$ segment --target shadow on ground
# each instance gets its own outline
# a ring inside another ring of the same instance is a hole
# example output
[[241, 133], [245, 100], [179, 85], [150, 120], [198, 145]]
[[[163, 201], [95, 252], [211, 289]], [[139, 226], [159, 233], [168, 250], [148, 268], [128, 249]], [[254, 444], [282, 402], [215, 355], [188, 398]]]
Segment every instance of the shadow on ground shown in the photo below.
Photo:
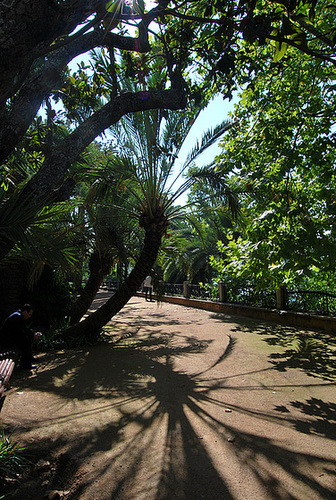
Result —
[[[307, 434], [333, 439], [336, 435], [336, 407], [333, 403], [312, 398], [304, 401], [291, 401], [270, 411], [259, 411], [230, 402], [230, 375], [212, 379], [207, 373], [215, 366], [225, 363], [235, 350], [235, 338], [229, 336], [227, 346], [210, 366], [192, 375], [173, 369], [176, 358], [205, 355], [211, 340], [199, 340], [192, 336], [185, 336], [180, 344], [173, 341], [172, 335], [159, 331], [135, 336], [140, 326], [144, 329], [151, 322], [145, 321], [129, 322], [122, 335], [112, 335], [109, 342], [104, 342], [91, 348], [60, 352], [55, 360], [55, 353], [46, 353], [41, 357], [42, 367], [38, 377], [27, 380], [18, 376], [19, 388], [51, 392], [63, 397], [64, 404], [73, 399], [97, 403], [79, 412], [64, 412], [63, 416], [52, 416], [38, 424], [44, 429], [72, 421], [78, 422], [78, 429], [87, 417], [97, 418], [97, 425], [78, 433], [76, 440], [60, 435], [37, 439], [29, 447], [34, 465], [42, 457], [52, 464], [45, 470], [32, 465], [17, 491], [11, 494], [12, 499], [43, 499], [47, 490], [61, 489], [68, 491], [66, 499], [82, 499], [96, 481], [110, 493], [84, 498], [115, 499], [140, 499], [231, 500], [235, 498], [230, 480], [220, 473], [218, 463], [231, 460], [239, 465], [244, 480], [251, 479], [265, 491], [268, 499], [297, 498], [291, 485], [297, 482], [302, 483], [312, 494], [309, 498], [335, 499], [335, 491], [331, 484], [335, 484], [336, 460], [327, 461], [318, 454], [292, 451], [275, 440], [249, 432], [239, 432], [234, 424], [224, 418], [227, 411], [254, 418]], [[289, 329], [260, 327], [256, 330], [269, 344], [287, 346]], [[106, 451], [106, 459], [95, 469], [83, 472], [88, 458], [97, 456]], [[315, 467], [330, 479], [329, 483], [307, 473], [308, 466]], [[211, 453], [203, 436], [210, 435], [219, 450]], [[19, 428], [22, 434], [29, 433], [37, 423], [28, 421]], [[269, 370], [279, 369], [279, 360], [272, 358]], [[104, 425], [98, 425], [98, 421], [104, 414], [111, 415], [111, 420], [105, 419]], [[303, 415], [294, 419], [289, 408], [294, 408]], [[250, 329], [249, 323], [241, 323], [239, 330]], [[220, 418], [213, 408], [221, 409]], [[280, 480], [283, 475], [288, 479], [285, 483]], [[155, 325], [158, 326], [159, 317], [155, 317]]]
[[[275, 347], [275, 352], [270, 355], [271, 362], [277, 370], [284, 371], [288, 368], [298, 368], [304, 370], [308, 375], [323, 378], [329, 380], [336, 380], [336, 335], [321, 331], [307, 331], [287, 326], [253, 320], [239, 318], [237, 326], [231, 330], [233, 333], [238, 332], [253, 332], [263, 337], [264, 342]], [[216, 315], [211, 315], [212, 319], [222, 322], [231, 323], [233, 318], [225, 315], [218, 314]]]

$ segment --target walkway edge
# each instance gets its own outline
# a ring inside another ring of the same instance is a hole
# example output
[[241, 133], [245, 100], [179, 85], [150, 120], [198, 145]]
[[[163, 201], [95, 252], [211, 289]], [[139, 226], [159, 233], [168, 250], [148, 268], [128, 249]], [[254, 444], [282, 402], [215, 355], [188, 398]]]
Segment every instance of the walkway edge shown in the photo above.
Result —
[[[189, 299], [182, 297], [170, 296], [166, 295], [159, 298], [160, 302], [166, 302], [173, 303], [187, 307], [191, 307], [219, 313], [223, 313], [238, 316], [243, 316], [258, 320], [274, 322], [279, 324], [312, 330], [323, 330], [333, 334], [336, 330], [336, 318], [290, 311], [247, 306], [248, 305], [222, 303], [218, 302], [207, 301], [196, 299]], [[143, 296], [142, 292], [136, 295]]]

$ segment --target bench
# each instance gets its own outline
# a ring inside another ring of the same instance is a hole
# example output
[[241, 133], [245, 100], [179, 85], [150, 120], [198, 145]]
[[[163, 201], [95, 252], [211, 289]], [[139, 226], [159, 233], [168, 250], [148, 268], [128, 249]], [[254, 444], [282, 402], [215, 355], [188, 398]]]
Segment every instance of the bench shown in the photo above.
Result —
[[10, 378], [13, 372], [19, 353], [14, 350], [8, 350], [6, 351], [0, 351], [0, 412], [3, 405], [4, 399], [5, 398], [4, 393], [6, 388], [8, 387]]

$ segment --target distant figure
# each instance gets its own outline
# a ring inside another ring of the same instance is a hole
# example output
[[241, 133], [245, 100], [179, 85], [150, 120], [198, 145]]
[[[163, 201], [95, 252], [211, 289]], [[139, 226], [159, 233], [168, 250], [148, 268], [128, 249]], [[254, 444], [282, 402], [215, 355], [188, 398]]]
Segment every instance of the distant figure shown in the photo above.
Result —
[[5, 321], [0, 330], [0, 348], [14, 348], [19, 350], [21, 354], [20, 367], [24, 369], [31, 369], [36, 367], [32, 364], [34, 360], [32, 353], [32, 340], [42, 335], [39, 331], [35, 333], [26, 327], [26, 321], [31, 318], [34, 311], [32, 306], [26, 303], [21, 309], [11, 314]]
[[148, 292], [149, 294], [149, 300], [152, 301], [152, 288], [153, 290], [152, 279], [150, 275], [146, 277], [143, 284], [145, 292], [145, 298], [147, 302], [148, 300]]

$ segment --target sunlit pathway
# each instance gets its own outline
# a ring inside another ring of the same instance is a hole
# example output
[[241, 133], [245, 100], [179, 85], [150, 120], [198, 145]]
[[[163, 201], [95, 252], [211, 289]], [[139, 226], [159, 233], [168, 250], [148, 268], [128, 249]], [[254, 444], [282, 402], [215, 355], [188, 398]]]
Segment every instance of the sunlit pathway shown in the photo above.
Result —
[[16, 372], [1, 414], [5, 429], [13, 429], [16, 440], [30, 449], [35, 461], [42, 459], [48, 462], [36, 467], [13, 498], [42, 499], [47, 491], [59, 490], [69, 499], [98, 500], [118, 499], [123, 500], [204, 499], [208, 500], [335, 499], [336, 490], [336, 393], [334, 372], [327, 367], [319, 378], [312, 367], [309, 373], [301, 368], [289, 367], [287, 348], [295, 329], [163, 303], [159, 306], [136, 296], [111, 322], [107, 331], [113, 342], [100, 344], [91, 348], [40, 355], [41, 364], [36, 375], [27, 378]]

